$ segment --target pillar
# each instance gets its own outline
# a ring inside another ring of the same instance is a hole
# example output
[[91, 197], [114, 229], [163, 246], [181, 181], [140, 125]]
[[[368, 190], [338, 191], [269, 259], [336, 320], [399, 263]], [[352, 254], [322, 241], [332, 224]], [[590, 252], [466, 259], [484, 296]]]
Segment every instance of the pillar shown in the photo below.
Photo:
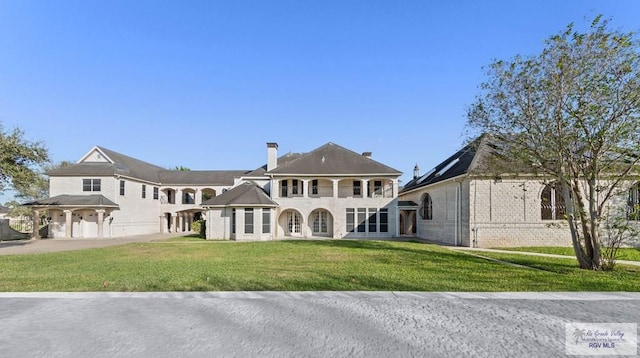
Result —
[[339, 187], [338, 182], [339, 184], [338, 180], [334, 179], [332, 179], [333, 191], [333, 198], [338, 198], [339, 196], [338, 191]]
[[172, 228], [173, 226], [173, 232], [178, 232], [178, 215], [176, 212], [176, 214], [172, 216], [173, 223]]
[[97, 231], [98, 229], [97, 236], [99, 238], [103, 238], [104, 222], [104, 216], [105, 210], [103, 209], [98, 209], [100, 210], [96, 210], [97, 214]]
[[301, 180], [301, 184], [303, 192], [303, 196], [304, 198], [308, 198], [310, 189], [308, 184], [309, 182], [309, 180]]
[[362, 179], [362, 193], [361, 193], [363, 198], [369, 197], [368, 190], [368, 184], [369, 184], [368, 180], [364, 179]]
[[65, 237], [68, 238], [72, 238], [72, 211], [70, 210], [64, 210], [65, 216]]

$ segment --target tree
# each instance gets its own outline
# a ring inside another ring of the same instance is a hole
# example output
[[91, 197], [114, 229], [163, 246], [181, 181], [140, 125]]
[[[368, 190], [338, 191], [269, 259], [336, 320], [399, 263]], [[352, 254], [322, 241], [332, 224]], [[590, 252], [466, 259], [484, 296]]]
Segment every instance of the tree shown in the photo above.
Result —
[[524, 166], [560, 188], [567, 207], [566, 219], [571, 232], [573, 247], [581, 269], [605, 270], [602, 257], [602, 223], [614, 199], [624, 191], [624, 187], [638, 174], [637, 168], [640, 152], [640, 47], [634, 32], [626, 33], [609, 28], [609, 21], [598, 16], [592, 22], [588, 31], [582, 33], [575, 31], [573, 24], [568, 25], [566, 30], [546, 40], [544, 49], [539, 55], [528, 57], [517, 56], [508, 61], [495, 61], [487, 69], [488, 80], [481, 84], [481, 92], [469, 110], [467, 127], [471, 130], [489, 133], [501, 139], [503, 155], [520, 168]]
[[41, 142], [31, 142], [24, 139], [24, 134], [22, 130], [16, 128], [9, 132], [5, 132], [0, 124], [0, 192], [4, 192], [8, 187], [12, 187], [19, 193], [29, 192], [30, 188], [39, 178], [39, 172], [38, 168], [48, 162], [49, 158], [47, 150]]
[[175, 166], [173, 169], [173, 170], [178, 171], [190, 171], [191, 169], [187, 167], [181, 166]]
[[46, 164], [42, 165], [42, 171], [37, 173], [38, 174], [30, 184], [22, 187], [18, 192], [18, 197], [23, 199], [32, 200], [36, 200], [45, 198], [49, 197], [49, 181], [46, 173], [51, 170], [72, 165], [73, 163], [69, 161], [62, 161], [56, 164]]

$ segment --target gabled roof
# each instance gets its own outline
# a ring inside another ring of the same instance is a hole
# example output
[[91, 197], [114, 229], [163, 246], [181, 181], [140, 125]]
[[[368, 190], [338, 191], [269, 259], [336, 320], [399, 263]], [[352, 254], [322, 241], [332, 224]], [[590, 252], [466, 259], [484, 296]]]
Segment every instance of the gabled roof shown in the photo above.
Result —
[[[47, 174], [51, 176], [77, 176], [81, 175], [100, 176], [106, 176], [121, 175], [143, 180], [164, 185], [234, 185], [234, 178], [246, 174], [248, 170], [206, 171], [183, 171], [171, 170], [140, 160], [125, 155], [96, 145], [88, 154], [83, 157], [79, 163], [50, 170]], [[91, 153], [98, 151], [105, 159], [105, 161], [88, 161]]]
[[401, 172], [376, 161], [368, 157], [359, 154], [333, 143], [328, 143], [295, 159], [281, 165], [279, 162], [276, 168], [266, 173], [280, 175], [288, 174], [299, 175], [371, 175], [375, 174], [386, 175], [394, 175], [398, 176], [402, 174]]
[[108, 162], [95, 162], [83, 161], [88, 157], [88, 153], [79, 163], [51, 170], [46, 174], [57, 176], [97, 175], [116, 175], [118, 174], [148, 181], [159, 183], [158, 172], [166, 169], [156, 165], [142, 161], [102, 147], [96, 146], [90, 153], [96, 150], [103, 154], [107, 157]]
[[279, 205], [268, 197], [265, 191], [254, 183], [250, 182], [245, 182], [221, 194], [202, 203], [201, 206], [206, 207], [245, 207], [249, 206], [270, 207], [275, 207]]
[[406, 184], [401, 191], [401, 193], [405, 192], [467, 174], [481, 174], [487, 171], [489, 158], [495, 153], [497, 147], [487, 134], [477, 138], [468, 144], [425, 174], [413, 179]]
[[111, 208], [119, 208], [118, 204], [115, 203], [102, 195], [60, 195], [23, 204], [25, 206], [40, 206], [44, 207], [51, 206], [78, 207], [76, 206]]

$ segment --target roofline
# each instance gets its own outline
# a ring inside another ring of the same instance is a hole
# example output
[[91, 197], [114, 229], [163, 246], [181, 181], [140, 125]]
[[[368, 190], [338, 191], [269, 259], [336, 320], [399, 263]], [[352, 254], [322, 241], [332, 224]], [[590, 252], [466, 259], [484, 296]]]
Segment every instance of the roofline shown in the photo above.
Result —
[[331, 174], [310, 174], [288, 173], [270, 173], [268, 172], [265, 174], [271, 177], [281, 176], [285, 176], [312, 177], [344, 177], [351, 178], [355, 177], [372, 176], [400, 176], [404, 173], [401, 172], [391, 173], [384, 173], [386, 174], [378, 173], [352, 174], [343, 174], [339, 173]]
[[451, 181], [457, 181], [457, 179], [464, 178], [468, 178], [471, 176], [466, 173], [460, 175], [443, 180], [432, 183], [427, 184], [411, 189], [407, 191], [400, 191], [397, 195], [401, 195], [409, 193], [434, 185]]
[[28, 203], [27, 204], [23, 204], [20, 206], [27, 206], [37, 208], [53, 207], [66, 208], [116, 208], [120, 208], [118, 204], [114, 205], [72, 205], [44, 204], [37, 204], [33, 205]]
[[106, 158], [109, 163], [114, 164], [116, 163], [107, 155], [97, 146], [94, 146], [91, 150], [84, 155], [81, 159], [76, 162], [76, 164], [78, 164], [82, 162], [95, 150], [97, 150], [100, 154]]
[[256, 207], [262, 208], [267, 207], [274, 208], [280, 206], [277, 204], [230, 204], [228, 205], [201, 205], [201, 207], [205, 209], [216, 208], [225, 208], [230, 207], [234, 208], [239, 207], [249, 207], [247, 208]]

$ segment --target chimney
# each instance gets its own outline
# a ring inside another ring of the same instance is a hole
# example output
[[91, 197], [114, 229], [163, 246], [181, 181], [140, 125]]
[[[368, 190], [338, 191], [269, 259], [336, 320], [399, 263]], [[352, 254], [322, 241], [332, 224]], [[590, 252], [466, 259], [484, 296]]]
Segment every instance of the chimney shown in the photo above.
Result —
[[417, 164], [416, 164], [413, 170], [413, 179], [417, 179], [420, 175], [420, 170]]
[[278, 144], [276, 143], [267, 143], [267, 171], [271, 171], [277, 167], [277, 154]]
[[372, 152], [370, 152], [366, 151], [368, 152], [363, 152], [362, 155], [363, 156], [367, 158], [371, 158], [372, 154]]

